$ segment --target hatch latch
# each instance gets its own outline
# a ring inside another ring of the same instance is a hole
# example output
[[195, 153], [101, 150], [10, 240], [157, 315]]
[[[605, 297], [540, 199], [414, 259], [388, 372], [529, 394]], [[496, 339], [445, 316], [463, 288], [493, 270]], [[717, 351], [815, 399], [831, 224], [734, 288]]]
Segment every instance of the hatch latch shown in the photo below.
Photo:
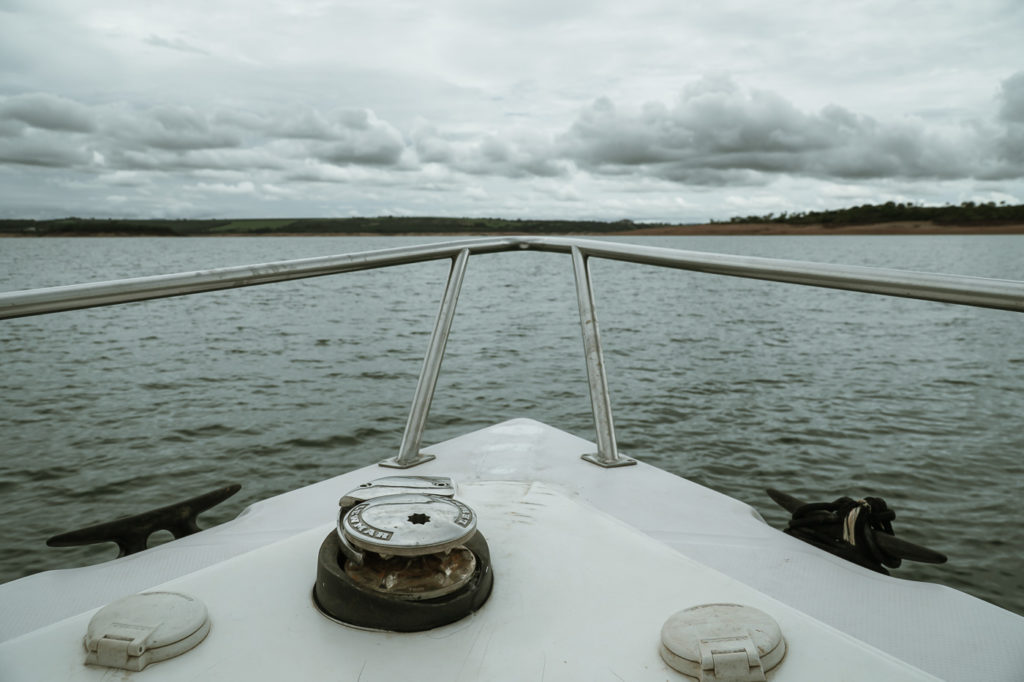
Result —
[[149, 640], [157, 626], [134, 625], [123, 623], [111, 623], [103, 634], [89, 643], [86, 663], [103, 666], [138, 671], [145, 667], [146, 661], [140, 659], [147, 649]]
[[701, 638], [699, 644], [701, 659], [701, 682], [764, 682], [766, 679], [757, 649], [749, 635], [733, 637]]

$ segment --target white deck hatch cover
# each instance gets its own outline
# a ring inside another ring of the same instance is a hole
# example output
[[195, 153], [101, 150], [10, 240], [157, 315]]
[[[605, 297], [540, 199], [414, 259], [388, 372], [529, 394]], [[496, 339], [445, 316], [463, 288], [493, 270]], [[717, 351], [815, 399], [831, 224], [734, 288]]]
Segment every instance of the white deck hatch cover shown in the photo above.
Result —
[[764, 682], [766, 672], [777, 666], [785, 655], [786, 645], [779, 626], [771, 616], [753, 607], [725, 603], [699, 605], [677, 612], [667, 620], [662, 629], [661, 653], [663, 660], [676, 670], [704, 682]]
[[84, 640], [86, 651], [86, 664], [136, 671], [141, 671], [149, 664], [177, 656], [190, 650], [203, 641], [211, 628], [206, 606], [200, 601], [185, 594], [174, 592], [149, 592], [129, 596], [111, 603], [98, 611], [89, 623]]

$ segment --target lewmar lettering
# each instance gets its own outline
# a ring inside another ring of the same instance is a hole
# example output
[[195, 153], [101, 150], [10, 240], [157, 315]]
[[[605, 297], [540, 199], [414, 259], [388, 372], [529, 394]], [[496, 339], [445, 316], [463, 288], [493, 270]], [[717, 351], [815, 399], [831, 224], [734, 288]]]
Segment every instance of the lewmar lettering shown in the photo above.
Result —
[[362, 513], [368, 505], [364, 503], [353, 508], [349, 513], [347, 517], [351, 528], [362, 535], [379, 540], [388, 541], [393, 536], [393, 532], [377, 528], [365, 522], [362, 518]]

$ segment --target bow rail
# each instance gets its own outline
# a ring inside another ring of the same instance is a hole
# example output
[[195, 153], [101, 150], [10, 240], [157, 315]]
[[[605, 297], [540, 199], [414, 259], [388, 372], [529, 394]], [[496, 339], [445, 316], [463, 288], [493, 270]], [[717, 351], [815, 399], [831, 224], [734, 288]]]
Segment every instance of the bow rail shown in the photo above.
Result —
[[549, 237], [501, 237], [474, 239], [173, 274], [0, 293], [0, 320], [242, 287], [427, 261], [449, 259], [453, 261], [398, 455], [380, 464], [403, 469], [434, 458], [419, 449], [469, 255], [528, 250], [571, 254], [598, 449], [582, 457], [605, 468], [636, 463], [617, 452], [588, 259], [595, 257], [706, 273], [1024, 312], [1024, 282], [976, 277], [710, 253], [573, 238]]

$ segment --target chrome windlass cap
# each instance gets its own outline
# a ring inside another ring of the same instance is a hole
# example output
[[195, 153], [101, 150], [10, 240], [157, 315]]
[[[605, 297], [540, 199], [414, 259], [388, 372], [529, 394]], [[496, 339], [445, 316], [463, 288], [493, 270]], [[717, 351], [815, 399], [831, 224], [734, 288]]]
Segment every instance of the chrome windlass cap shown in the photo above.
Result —
[[363, 550], [383, 555], [414, 556], [448, 551], [468, 541], [476, 531], [476, 515], [468, 506], [452, 498], [413, 493], [382, 496], [359, 504], [341, 513], [338, 525], [339, 534], [353, 545]]
[[340, 499], [339, 506], [346, 509], [356, 504], [378, 497], [397, 494], [416, 493], [444, 497], [453, 497], [455, 493], [454, 484], [451, 478], [447, 477], [427, 476], [387, 476], [365, 483], [350, 491]]

